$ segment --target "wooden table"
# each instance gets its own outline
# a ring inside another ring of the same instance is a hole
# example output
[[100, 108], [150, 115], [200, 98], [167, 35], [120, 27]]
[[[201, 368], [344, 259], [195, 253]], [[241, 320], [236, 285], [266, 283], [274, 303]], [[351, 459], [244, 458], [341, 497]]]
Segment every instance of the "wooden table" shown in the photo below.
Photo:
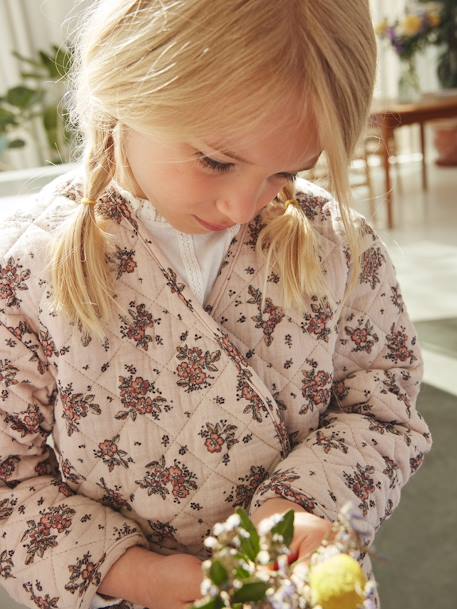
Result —
[[425, 135], [424, 125], [428, 121], [453, 117], [457, 117], [457, 95], [447, 96], [434, 96], [428, 93], [418, 102], [405, 104], [394, 100], [375, 100], [373, 104], [370, 119], [370, 125], [381, 129], [383, 141], [383, 161], [385, 173], [385, 185], [388, 229], [394, 228], [393, 211], [393, 198], [389, 159], [391, 155], [390, 145], [393, 139], [395, 129], [406, 125], [419, 124], [420, 128], [420, 138], [422, 158], [422, 184], [424, 191], [428, 188], [427, 177]]

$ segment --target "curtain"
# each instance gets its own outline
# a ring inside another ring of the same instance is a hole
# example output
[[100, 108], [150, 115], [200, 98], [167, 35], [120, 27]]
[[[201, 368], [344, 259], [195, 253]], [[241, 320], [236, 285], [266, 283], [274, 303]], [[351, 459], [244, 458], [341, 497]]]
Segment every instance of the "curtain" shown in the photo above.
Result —
[[[38, 49], [48, 50], [51, 44], [61, 44], [65, 37], [65, 29], [63, 25], [66, 17], [76, 3], [71, 0], [0, 0], [0, 96], [8, 89], [20, 83], [21, 79], [20, 72], [25, 69], [24, 65], [14, 58], [11, 53], [12, 49], [27, 57], [34, 56]], [[46, 148], [46, 136], [40, 121], [35, 119], [30, 128], [30, 134], [24, 133], [28, 143], [23, 149], [9, 151], [3, 155], [0, 161], [7, 168], [24, 168], [41, 166], [47, 163], [43, 152]]]

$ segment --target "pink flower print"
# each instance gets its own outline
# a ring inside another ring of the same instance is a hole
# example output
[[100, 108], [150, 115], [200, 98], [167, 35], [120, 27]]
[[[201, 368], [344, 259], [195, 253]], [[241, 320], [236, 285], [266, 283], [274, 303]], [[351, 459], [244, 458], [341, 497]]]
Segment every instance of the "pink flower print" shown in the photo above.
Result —
[[222, 448], [224, 444], [224, 439], [219, 435], [215, 433], [212, 433], [205, 442], [205, 445], [209, 453], [221, 452]]
[[190, 383], [194, 385], [202, 385], [206, 379], [206, 375], [203, 371], [201, 367], [195, 362], [190, 363], [188, 362], [183, 362], [177, 366], [177, 371], [180, 378], [185, 379]]
[[385, 257], [379, 247], [377, 248], [371, 247], [362, 254], [361, 265], [360, 284], [366, 283], [369, 284], [372, 290], [375, 290], [377, 285], [380, 284], [380, 280], [379, 273], [385, 261]]
[[63, 531], [70, 527], [71, 523], [71, 518], [66, 517], [60, 513], [53, 512], [45, 515], [40, 519], [39, 524], [40, 529], [44, 530], [55, 529], [59, 532]]
[[40, 412], [37, 406], [29, 405], [26, 416], [24, 418], [24, 423], [28, 429], [30, 433], [35, 433], [39, 432], [40, 423], [43, 421], [43, 417]]
[[96, 565], [92, 563], [88, 563], [81, 571], [81, 576], [83, 580], [87, 581], [91, 581], [94, 571], [96, 571]]
[[352, 349], [352, 352], [362, 352], [371, 353], [374, 346], [379, 340], [378, 336], [374, 331], [374, 327], [367, 319], [362, 327], [363, 320], [359, 318], [357, 329], [346, 325], [345, 331], [355, 345]]
[[311, 309], [312, 313], [304, 313], [304, 322], [301, 323], [301, 328], [304, 333], [315, 335], [318, 340], [323, 340], [327, 342], [331, 331], [328, 325], [333, 315], [333, 313], [326, 296], [321, 303], [315, 295], [311, 299]]
[[214, 376], [210, 375], [209, 372], [217, 372], [218, 370], [214, 363], [220, 359], [221, 355], [221, 351], [217, 350], [213, 352], [207, 351], [204, 354], [201, 348], [195, 347], [190, 347], [186, 344], [183, 346], [177, 345], [177, 359], [184, 360], [176, 367], [176, 372], [179, 378], [176, 385], [184, 387], [186, 392], [190, 392], [203, 389], [210, 386], [210, 380], [214, 380]]
[[110, 457], [114, 457], [117, 453], [118, 450], [116, 445], [113, 441], [109, 440], [105, 440], [98, 445], [101, 452], [106, 456]]
[[6, 266], [2, 267], [0, 264], [0, 300], [5, 300], [8, 307], [19, 307], [21, 300], [16, 293], [19, 291], [27, 290], [28, 288], [25, 282], [29, 279], [31, 273], [30, 269], [22, 270], [23, 266], [12, 257], [10, 257], [7, 262]]

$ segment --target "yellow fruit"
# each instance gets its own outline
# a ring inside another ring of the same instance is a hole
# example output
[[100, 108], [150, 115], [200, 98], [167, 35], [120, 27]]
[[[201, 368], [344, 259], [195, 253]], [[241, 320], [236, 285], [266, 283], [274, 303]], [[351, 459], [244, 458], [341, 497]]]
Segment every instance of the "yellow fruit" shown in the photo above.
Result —
[[311, 567], [309, 580], [314, 604], [318, 604], [324, 609], [358, 609], [365, 600], [364, 591], [367, 580], [365, 575], [358, 562], [347, 554], [339, 554]]

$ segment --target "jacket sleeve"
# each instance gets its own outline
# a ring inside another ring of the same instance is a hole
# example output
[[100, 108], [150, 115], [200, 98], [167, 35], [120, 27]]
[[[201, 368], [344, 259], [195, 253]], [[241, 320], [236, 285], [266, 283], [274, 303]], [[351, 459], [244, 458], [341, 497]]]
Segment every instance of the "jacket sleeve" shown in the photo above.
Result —
[[414, 328], [408, 316], [395, 275], [395, 270], [385, 246], [370, 226], [362, 221], [362, 236], [361, 273], [356, 285], [341, 308], [336, 328], [336, 341], [333, 356], [333, 386], [327, 408], [321, 415], [317, 428], [296, 443], [289, 455], [279, 463], [271, 474], [256, 490], [250, 508], [251, 513], [268, 499], [279, 496], [298, 504], [308, 511], [334, 521], [337, 513], [348, 500], [364, 515], [366, 530], [365, 541], [369, 545], [384, 520], [389, 517], [398, 504], [402, 487], [421, 464], [424, 456], [431, 448], [431, 438], [428, 426], [415, 406], [423, 371], [421, 355]]
[[[32, 322], [15, 307], [3, 308], [0, 302], [0, 583], [15, 600], [29, 607], [47, 607], [55, 609], [89, 609], [100, 583], [115, 561], [131, 546], [140, 545], [147, 547], [147, 541], [137, 524], [109, 507], [82, 495], [76, 494], [61, 478], [55, 450], [46, 442], [53, 429], [53, 405], [56, 394], [56, 385], [43, 349], [38, 338], [38, 331], [32, 331]], [[5, 281], [0, 296], [11, 297]], [[4, 312], [9, 308], [12, 314]]]

